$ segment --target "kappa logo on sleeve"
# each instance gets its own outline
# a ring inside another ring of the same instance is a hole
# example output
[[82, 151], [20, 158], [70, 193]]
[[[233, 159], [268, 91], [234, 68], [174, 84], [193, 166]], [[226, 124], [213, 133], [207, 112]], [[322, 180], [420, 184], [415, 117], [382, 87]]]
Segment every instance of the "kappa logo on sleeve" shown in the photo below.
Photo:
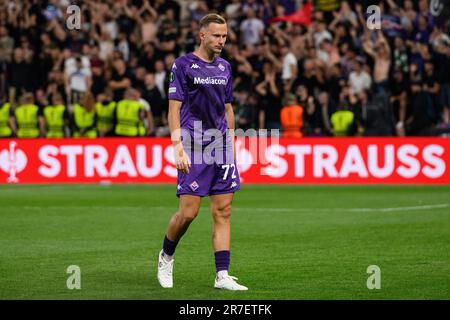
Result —
[[176, 87], [170, 87], [168, 91], [168, 93], [176, 93]]

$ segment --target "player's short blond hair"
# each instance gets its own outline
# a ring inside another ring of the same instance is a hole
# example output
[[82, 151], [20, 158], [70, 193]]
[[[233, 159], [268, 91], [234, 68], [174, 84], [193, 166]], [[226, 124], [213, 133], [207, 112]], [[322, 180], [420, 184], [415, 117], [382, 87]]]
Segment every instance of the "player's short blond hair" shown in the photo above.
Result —
[[221, 16], [215, 13], [205, 15], [200, 21], [199, 24], [200, 25], [200, 29], [208, 27], [210, 23], [225, 24], [226, 24], [226, 20]]

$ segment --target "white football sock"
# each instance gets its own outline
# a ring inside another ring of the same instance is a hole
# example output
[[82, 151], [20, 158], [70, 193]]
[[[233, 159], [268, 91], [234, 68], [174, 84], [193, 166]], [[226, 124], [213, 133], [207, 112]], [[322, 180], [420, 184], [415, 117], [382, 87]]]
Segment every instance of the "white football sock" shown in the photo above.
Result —
[[217, 275], [218, 279], [222, 279], [224, 277], [228, 275], [228, 271], [226, 270], [222, 270], [218, 272]]

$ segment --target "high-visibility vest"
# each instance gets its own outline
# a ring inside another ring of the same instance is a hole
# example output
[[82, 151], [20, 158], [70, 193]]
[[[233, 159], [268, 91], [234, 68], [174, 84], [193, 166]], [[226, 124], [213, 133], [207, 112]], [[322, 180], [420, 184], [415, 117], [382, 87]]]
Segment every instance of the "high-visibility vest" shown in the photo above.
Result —
[[292, 105], [283, 107], [281, 111], [280, 118], [283, 130], [283, 137], [303, 137], [301, 130], [303, 126], [303, 107], [296, 105]]
[[333, 113], [331, 117], [331, 123], [334, 130], [334, 135], [337, 136], [345, 136], [349, 135], [349, 132], [354, 120], [354, 113], [348, 110], [341, 110]]
[[90, 127], [94, 125], [95, 117], [95, 109], [88, 113], [87, 109], [76, 103], [73, 108], [74, 120], [77, 128], [75, 128], [74, 137], [80, 137], [97, 138], [97, 132], [96, 128], [91, 129], [85, 132], [82, 136], [78, 129], [81, 129]]
[[61, 104], [58, 105], [50, 105], [45, 107], [43, 112], [45, 121], [47, 128], [47, 138], [64, 138], [64, 114], [66, 107]]
[[4, 103], [0, 108], [0, 137], [8, 137], [12, 136], [12, 130], [9, 124], [10, 115], [10, 111], [11, 107], [10, 108], [10, 103]]
[[327, 11], [333, 11], [338, 9], [340, 5], [340, 2], [337, 0], [314, 0], [313, 2], [314, 8], [318, 9], [316, 10]]
[[101, 102], [96, 103], [95, 107], [97, 115], [97, 128], [99, 132], [104, 132], [108, 131], [113, 123], [114, 112], [115, 110], [116, 104], [113, 100], [109, 104], [105, 105], [104, 106]]
[[37, 138], [40, 134], [38, 126], [38, 114], [39, 106], [32, 104], [25, 104], [19, 106], [15, 108], [14, 113], [16, 120], [18, 128], [17, 133], [18, 138]]
[[145, 133], [145, 128], [140, 117], [140, 112], [144, 110], [143, 104], [137, 101], [129, 100], [125, 99], [118, 102], [116, 109], [117, 125], [116, 123], [115, 131], [116, 135], [123, 136], [143, 136]]

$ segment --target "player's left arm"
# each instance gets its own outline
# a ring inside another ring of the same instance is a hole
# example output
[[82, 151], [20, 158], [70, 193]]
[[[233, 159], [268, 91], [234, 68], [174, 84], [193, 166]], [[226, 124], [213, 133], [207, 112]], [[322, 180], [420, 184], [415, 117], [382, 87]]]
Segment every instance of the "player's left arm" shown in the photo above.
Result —
[[227, 62], [227, 66], [229, 71], [229, 77], [225, 91], [225, 112], [228, 130], [231, 138], [233, 151], [233, 156], [236, 161], [235, 137], [235, 118], [232, 104], [233, 100], [233, 84], [232, 71], [231, 67]]
[[233, 108], [231, 103], [226, 103], [225, 105], [225, 109], [227, 124], [231, 138], [232, 142], [233, 152], [234, 159], [236, 159], [235, 140], [235, 118]]

